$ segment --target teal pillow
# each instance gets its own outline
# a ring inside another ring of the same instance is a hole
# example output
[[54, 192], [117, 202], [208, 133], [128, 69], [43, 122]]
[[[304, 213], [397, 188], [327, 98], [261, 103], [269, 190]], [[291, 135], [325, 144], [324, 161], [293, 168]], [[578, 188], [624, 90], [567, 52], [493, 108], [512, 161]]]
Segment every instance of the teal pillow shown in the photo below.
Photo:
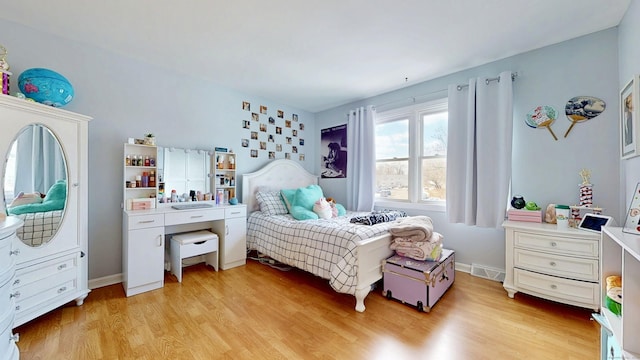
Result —
[[50, 187], [46, 194], [44, 200], [43, 198], [43, 203], [51, 201], [57, 201], [62, 200], [63, 202], [66, 198], [66, 193], [67, 187], [66, 180], [58, 180], [55, 184]]
[[283, 201], [289, 213], [291, 212], [291, 208], [293, 201], [294, 196], [297, 189], [282, 189], [280, 192]]
[[322, 197], [323, 197], [323, 193], [321, 187], [317, 185], [309, 185], [308, 187], [302, 188], [297, 189], [294, 196], [292, 206], [300, 206], [308, 210], [312, 211], [313, 209], [314, 203]]
[[18, 215], [28, 213], [44, 212], [64, 209], [66, 198], [66, 180], [59, 180], [49, 189], [42, 203], [27, 204], [13, 207], [7, 210], [9, 214]]
[[336, 203], [335, 206], [337, 208], [338, 212], [338, 216], [342, 216], [346, 215], [346, 210], [343, 205]]
[[319, 219], [318, 215], [312, 211], [306, 209], [300, 206], [292, 206], [290, 213], [296, 220], [314, 220]]

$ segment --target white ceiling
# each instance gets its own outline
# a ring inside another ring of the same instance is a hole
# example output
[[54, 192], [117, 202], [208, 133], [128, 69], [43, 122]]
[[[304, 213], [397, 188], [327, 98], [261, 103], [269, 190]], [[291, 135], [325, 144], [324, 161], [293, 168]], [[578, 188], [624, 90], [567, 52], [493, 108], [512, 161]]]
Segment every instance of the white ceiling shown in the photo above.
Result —
[[123, 55], [173, 69], [177, 72], [203, 78], [237, 90], [312, 112], [316, 112], [538, 48], [618, 25], [631, 0], [318, 0], [241, 0], [229, 1], [207, 0], [116, 0], [98, 1], [76, 0], [4, 1], [1, 7], [0, 17], [70, 39], [93, 44]]

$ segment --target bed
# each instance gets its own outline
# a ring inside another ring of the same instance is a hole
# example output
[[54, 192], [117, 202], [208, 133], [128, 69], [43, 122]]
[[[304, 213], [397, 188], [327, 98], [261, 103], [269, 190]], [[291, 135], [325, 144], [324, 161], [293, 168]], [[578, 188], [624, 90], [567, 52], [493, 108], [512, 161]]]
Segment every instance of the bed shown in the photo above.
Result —
[[34, 247], [40, 246], [46, 244], [57, 231], [63, 215], [63, 210], [53, 210], [55, 211], [29, 213], [14, 215], [24, 221], [24, 225], [16, 231], [16, 235], [27, 245]]
[[350, 218], [364, 213], [347, 212], [344, 216], [331, 219], [308, 220], [300, 221], [287, 214], [261, 211], [258, 199], [264, 204], [264, 194], [276, 194], [283, 189], [294, 189], [304, 187], [318, 183], [318, 177], [308, 172], [294, 160], [274, 160], [258, 171], [242, 175], [242, 201], [248, 207], [247, 247], [282, 263], [299, 268], [327, 280], [335, 291], [353, 295], [356, 300], [355, 310], [362, 313], [365, 309], [364, 300], [372, 288], [373, 284], [382, 278], [382, 261], [393, 254], [389, 247], [391, 239], [388, 229], [392, 223], [384, 223], [373, 225], [356, 225], [349, 222]]

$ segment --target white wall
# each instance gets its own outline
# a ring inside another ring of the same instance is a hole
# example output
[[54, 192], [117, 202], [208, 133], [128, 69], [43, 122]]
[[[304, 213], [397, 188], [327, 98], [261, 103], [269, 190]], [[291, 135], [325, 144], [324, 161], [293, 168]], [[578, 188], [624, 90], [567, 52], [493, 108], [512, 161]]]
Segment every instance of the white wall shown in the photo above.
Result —
[[[242, 129], [242, 120], [250, 120], [250, 114], [242, 109], [242, 101], [251, 101], [252, 110], [259, 111], [259, 105], [267, 105], [270, 115], [281, 109], [289, 119], [292, 113], [298, 114], [300, 122], [305, 122], [305, 147], [300, 147], [306, 155], [306, 161], [301, 164], [310, 171], [315, 168], [316, 133], [313, 114], [278, 103], [192, 78], [179, 75], [177, 71], [155, 67], [101, 49], [93, 45], [73, 42], [0, 19], [0, 33], [12, 35], [2, 39], [2, 43], [8, 50], [7, 60], [14, 75], [11, 80], [12, 93], [18, 90], [17, 79], [20, 72], [33, 67], [50, 68], [64, 75], [74, 86], [76, 97], [65, 109], [95, 117], [89, 125], [89, 280], [121, 273], [122, 214], [123, 144], [129, 137], [139, 137], [148, 132], [156, 134], [158, 145], [185, 148], [212, 149], [216, 146], [231, 147], [238, 155], [238, 174], [254, 171], [268, 162], [266, 153], [262, 151], [257, 159], [249, 158], [249, 150], [241, 147], [241, 138], [249, 138], [249, 131]], [[8, 149], [0, 149], [0, 154], [4, 154]]]
[[[632, 1], [619, 27], [619, 70], [618, 87], [620, 89], [635, 75], [640, 73], [640, 48], [637, 40], [640, 35], [640, 4], [636, 1]], [[630, 203], [631, 198], [636, 186], [640, 181], [640, 157], [635, 157], [630, 159], [621, 161], [621, 174], [620, 193], [621, 213], [624, 217]]]
[[[579, 171], [583, 168], [591, 169], [594, 188], [594, 203], [605, 208], [605, 213], [620, 218], [618, 134], [618, 66], [617, 29], [613, 28], [586, 36], [515, 56], [355, 103], [350, 104], [316, 114], [316, 127], [320, 129], [345, 123], [347, 111], [355, 106], [384, 104], [396, 100], [433, 93], [446, 88], [450, 84], [465, 84], [470, 77], [483, 76], [493, 77], [505, 70], [519, 72], [514, 85], [514, 120], [513, 191], [543, 206], [552, 203], [578, 204]], [[422, 212], [434, 218], [435, 228], [445, 236], [444, 245], [457, 251], [456, 261], [468, 264], [475, 263], [504, 269], [504, 231], [500, 229], [486, 229], [448, 223], [444, 213]], [[564, 115], [564, 107], [568, 99], [580, 95], [589, 95], [604, 99], [607, 105], [606, 111], [598, 117], [575, 126], [567, 138], [562, 138], [570, 123]], [[546, 130], [529, 128], [524, 121], [526, 113], [538, 105], [551, 105], [561, 114], [552, 126], [559, 140], [555, 141]], [[324, 190], [341, 201], [346, 198], [346, 180], [325, 179], [321, 182]], [[419, 214], [414, 210], [408, 210], [408, 214]]]

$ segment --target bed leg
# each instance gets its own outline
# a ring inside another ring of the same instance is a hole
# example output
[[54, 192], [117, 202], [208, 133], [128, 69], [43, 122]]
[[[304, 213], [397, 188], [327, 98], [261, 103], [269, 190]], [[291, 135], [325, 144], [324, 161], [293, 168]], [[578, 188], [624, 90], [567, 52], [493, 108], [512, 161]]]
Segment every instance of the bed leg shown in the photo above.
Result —
[[362, 289], [357, 289], [355, 293], [356, 303], [355, 310], [359, 312], [364, 312], [365, 310], [364, 300], [370, 291], [370, 288], [364, 288]]

